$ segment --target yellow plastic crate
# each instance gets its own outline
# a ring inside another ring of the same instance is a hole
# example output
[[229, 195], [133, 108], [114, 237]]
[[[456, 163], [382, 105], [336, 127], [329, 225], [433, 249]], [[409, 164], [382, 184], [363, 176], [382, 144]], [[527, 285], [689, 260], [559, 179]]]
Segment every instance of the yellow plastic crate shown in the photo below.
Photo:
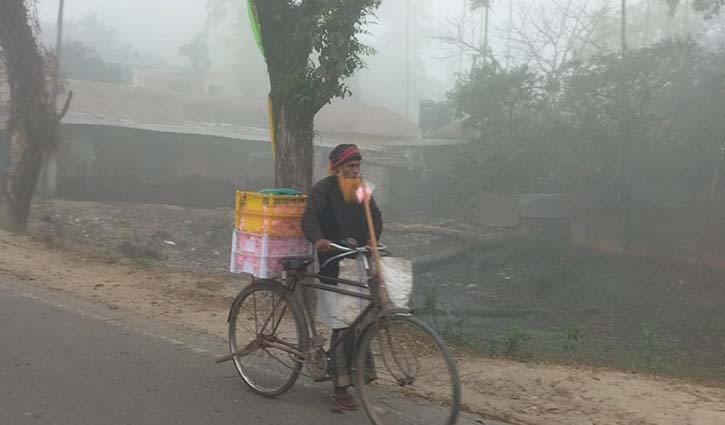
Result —
[[307, 196], [266, 195], [258, 193], [238, 191], [236, 196], [235, 219], [235, 225], [236, 229], [247, 232], [277, 236], [301, 236], [300, 222], [306, 205]]

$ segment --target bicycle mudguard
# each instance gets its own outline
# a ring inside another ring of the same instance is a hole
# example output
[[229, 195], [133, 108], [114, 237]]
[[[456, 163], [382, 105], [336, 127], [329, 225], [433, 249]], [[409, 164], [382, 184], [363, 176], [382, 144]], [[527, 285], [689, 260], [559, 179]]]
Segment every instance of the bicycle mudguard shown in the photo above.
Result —
[[359, 334], [359, 339], [363, 338], [365, 334], [369, 331], [371, 327], [379, 321], [390, 317], [399, 316], [412, 316], [412, 312], [408, 309], [402, 308], [393, 308], [385, 311], [381, 313], [377, 320], [372, 320], [365, 324], [365, 325]]

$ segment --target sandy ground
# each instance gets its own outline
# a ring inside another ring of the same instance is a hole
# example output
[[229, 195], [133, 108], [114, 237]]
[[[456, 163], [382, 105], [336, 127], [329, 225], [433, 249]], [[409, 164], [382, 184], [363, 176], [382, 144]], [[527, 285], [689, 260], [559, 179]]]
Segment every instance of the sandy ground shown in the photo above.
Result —
[[[725, 425], [725, 389], [705, 387], [680, 381], [659, 379], [626, 373], [488, 359], [457, 352], [466, 408], [490, 418], [507, 420], [515, 424], [540, 425], [636, 424], [647, 425]], [[40, 285], [108, 305], [115, 309], [131, 311], [178, 325], [226, 337], [226, 313], [236, 293], [246, 284], [247, 280], [222, 273], [198, 273], [145, 266], [130, 260], [102, 259], [53, 248], [36, 238], [0, 232], [0, 271], [16, 276], [30, 284]]]

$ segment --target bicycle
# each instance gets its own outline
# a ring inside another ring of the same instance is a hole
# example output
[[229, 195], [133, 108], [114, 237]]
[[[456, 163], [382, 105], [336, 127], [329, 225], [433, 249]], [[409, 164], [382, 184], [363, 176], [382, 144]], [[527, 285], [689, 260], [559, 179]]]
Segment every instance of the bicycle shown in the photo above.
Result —
[[352, 375], [358, 398], [370, 420], [374, 425], [411, 424], [452, 425], [457, 421], [461, 398], [460, 382], [453, 357], [442, 339], [426, 324], [413, 316], [408, 308], [390, 308], [381, 302], [379, 281], [369, 256], [371, 249], [367, 247], [355, 248], [333, 243], [333, 248], [340, 252], [327, 261], [334, 261], [361, 256], [369, 280], [362, 282], [326, 277], [306, 271], [314, 261], [314, 257], [289, 257], [281, 260], [285, 271], [281, 279], [253, 279], [252, 283], [240, 291], [228, 314], [230, 354], [216, 362], [232, 361], [240, 377], [253, 392], [266, 397], [276, 397], [289, 390], [301, 374], [317, 381], [329, 380], [328, 367], [329, 360], [324, 338], [317, 329], [309, 289], [328, 291], [364, 300], [369, 303], [350, 325], [346, 332], [355, 332], [357, 344], [354, 348]]

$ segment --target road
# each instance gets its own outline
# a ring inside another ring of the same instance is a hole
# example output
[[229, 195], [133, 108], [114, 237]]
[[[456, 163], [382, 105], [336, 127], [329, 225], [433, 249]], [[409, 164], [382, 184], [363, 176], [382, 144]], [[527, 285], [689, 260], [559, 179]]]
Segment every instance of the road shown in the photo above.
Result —
[[[65, 425], [216, 424], [300, 424], [370, 424], [363, 412], [341, 413], [335, 409], [327, 385], [313, 384], [302, 378], [290, 392], [273, 401], [254, 395], [245, 388], [230, 364], [214, 365], [214, 356], [226, 353], [225, 342], [217, 338], [163, 324], [74, 298], [27, 283], [22, 283], [0, 275], [0, 415], [1, 425]], [[506, 425], [465, 414], [459, 424]]]

